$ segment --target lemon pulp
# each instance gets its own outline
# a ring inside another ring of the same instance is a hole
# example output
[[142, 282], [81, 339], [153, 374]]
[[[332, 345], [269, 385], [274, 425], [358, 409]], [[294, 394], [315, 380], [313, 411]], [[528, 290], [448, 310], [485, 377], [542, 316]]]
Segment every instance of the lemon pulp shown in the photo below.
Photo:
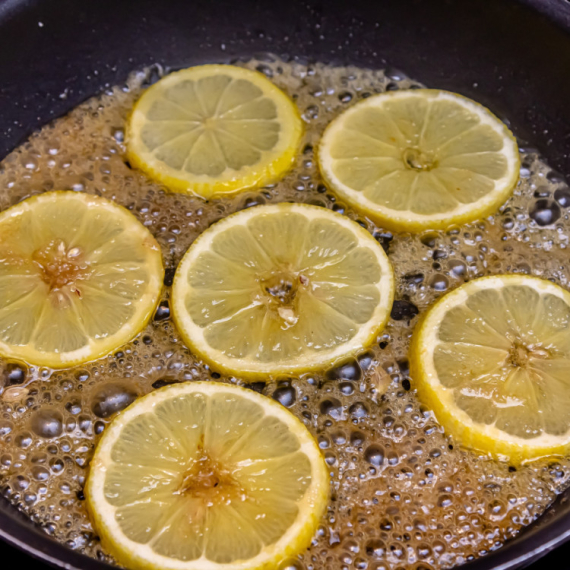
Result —
[[130, 568], [217, 569], [249, 569], [274, 567], [284, 557], [295, 554], [308, 545], [328, 500], [328, 473], [318, 446], [303, 424], [284, 408], [269, 398], [239, 387], [209, 382], [194, 382], [156, 391], [139, 400], [113, 422], [99, 443], [92, 461], [86, 491], [86, 497], [92, 518], [107, 549], [123, 564]]
[[570, 294], [551, 282], [528, 276], [507, 275], [477, 279], [459, 287], [436, 303], [416, 329], [411, 353], [413, 369], [420, 397], [431, 406], [444, 427], [466, 445], [516, 462], [544, 455], [566, 452], [570, 444]]
[[135, 105], [129, 121], [127, 136], [129, 161], [155, 179], [173, 190], [192, 193], [208, 198], [215, 194], [225, 194], [275, 181], [291, 166], [298, 148], [303, 129], [297, 109], [288, 96], [258, 72], [227, 65], [204, 65], [169, 74], [146, 91]]
[[298, 204], [282, 204], [253, 208], [237, 213], [217, 223], [201, 235], [190, 248], [178, 267], [173, 286], [173, 316], [182, 336], [193, 350], [217, 367], [246, 377], [314, 369], [361, 349], [371, 343], [388, 318], [392, 303], [394, 286], [392, 270], [386, 255], [375, 239], [352, 220], [323, 208]]
[[417, 231], [442, 228], [475, 220], [493, 212], [508, 198], [517, 182], [520, 163], [516, 142], [507, 127], [482, 106], [457, 94], [436, 90], [419, 89], [384, 93], [368, 98], [349, 109], [332, 121], [325, 131], [319, 147], [319, 166], [326, 183], [346, 201], [393, 231]]
[[4, 357], [20, 359], [33, 364], [61, 368], [98, 358], [129, 340], [141, 330], [151, 316], [157, 303], [162, 284], [163, 267], [159, 247], [151, 234], [125, 209], [107, 200], [90, 195], [72, 192], [48, 192], [29, 199], [0, 214], [0, 352]]

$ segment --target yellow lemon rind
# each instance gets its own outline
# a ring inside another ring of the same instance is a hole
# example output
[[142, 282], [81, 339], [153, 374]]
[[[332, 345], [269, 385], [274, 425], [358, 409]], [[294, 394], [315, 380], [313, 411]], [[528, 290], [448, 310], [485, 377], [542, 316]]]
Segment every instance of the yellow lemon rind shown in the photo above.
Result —
[[[117, 415], [100, 439], [90, 465], [85, 488], [86, 507], [92, 522], [100, 537], [103, 547], [123, 566], [136, 570], [269, 570], [275, 568], [280, 561], [288, 557], [294, 557], [309, 546], [328, 504], [330, 493], [329, 473], [317, 443], [300, 420], [276, 402], [242, 387], [215, 382], [200, 381], [168, 386], [154, 391], [139, 399]], [[305, 451], [313, 468], [311, 488], [305, 494], [297, 521], [281, 539], [272, 547], [264, 549], [256, 558], [263, 560], [248, 560], [225, 564], [216, 563], [203, 558], [190, 562], [176, 561], [157, 554], [158, 561], [154, 562], [142, 554], [148, 547], [134, 542], [125, 537], [112, 519], [113, 508], [103, 498], [104, 475], [111, 448], [130, 418], [152, 410], [153, 406], [169, 397], [205, 389], [210, 393], [221, 391], [230, 392], [261, 404], [266, 413], [270, 412], [286, 423], [300, 440], [301, 449]], [[99, 503], [108, 508], [104, 514], [99, 507]], [[309, 506], [313, 500], [315, 506]]]
[[[136, 103], [127, 122], [126, 137], [127, 152], [125, 157], [132, 166], [172, 191], [198, 196], [207, 199], [235, 194], [239, 192], [277, 182], [292, 168], [299, 150], [304, 130], [303, 124], [299, 111], [293, 101], [280, 89], [259, 72], [235, 66], [208, 64], [171, 73], [147, 89]], [[139, 134], [146, 121], [146, 113], [163, 88], [184, 79], [196, 79], [218, 72], [249, 80], [271, 98], [278, 108], [281, 120], [281, 125], [285, 127], [286, 136], [280, 138], [281, 152], [271, 160], [260, 165], [243, 167], [239, 173], [227, 173], [215, 178], [204, 175], [197, 175], [180, 176], [181, 172], [153, 159], [140, 138]]]
[[[511, 131], [490, 111], [482, 105], [464, 96], [444, 90], [426, 89], [407, 91], [385, 92], [361, 101], [348, 109], [328, 125], [320, 141], [317, 153], [319, 169], [328, 187], [351, 206], [382, 227], [394, 232], [406, 232], [417, 233], [428, 230], [443, 230], [455, 225], [461, 225], [487, 217], [495, 212], [511, 195], [519, 180], [520, 164], [520, 157], [516, 140]], [[502, 186], [475, 202], [462, 205], [452, 212], [430, 215], [421, 215], [408, 211], [399, 211], [378, 205], [367, 199], [359, 192], [350, 188], [338, 180], [330, 166], [330, 159], [326, 153], [331, 140], [342, 129], [343, 121], [349, 114], [366, 106], [374, 106], [376, 101], [392, 97], [400, 97], [410, 92], [413, 96], [421, 92], [431, 97], [441, 95], [460, 101], [479, 115], [485, 117], [496, 127], [500, 126], [503, 139], [508, 146], [508, 151], [511, 156], [509, 174]]]
[[49, 200], [70, 199], [79, 199], [108, 208], [112, 211], [121, 213], [132, 229], [136, 228], [148, 243], [150, 249], [154, 249], [157, 253], [154, 260], [156, 266], [149, 284], [149, 289], [142, 298], [137, 300], [137, 314], [117, 332], [101, 341], [91, 341], [89, 345], [75, 351], [62, 353], [48, 353], [36, 350], [29, 346], [13, 346], [0, 341], [0, 355], [9, 360], [22, 362], [29, 365], [44, 366], [54, 369], [64, 369], [101, 358], [133, 339], [144, 329], [153, 316], [160, 299], [161, 292], [163, 287], [164, 269], [160, 247], [150, 232], [138, 221], [134, 215], [125, 208], [115, 203], [100, 197], [93, 195], [62, 190], [56, 190], [33, 196], [15, 205], [0, 213], [0, 224], [6, 218], [16, 215], [23, 211], [32, 209], [36, 203]]
[[428, 348], [430, 341], [429, 336], [435, 334], [435, 328], [441, 320], [435, 318], [447, 308], [457, 295], [462, 295], [467, 287], [477, 290], [492, 284], [509, 283], [516, 284], [533, 282], [537, 289], [546, 290], [562, 298], [570, 307], [570, 293], [561, 287], [549, 281], [535, 277], [512, 274], [478, 278], [463, 285], [437, 300], [420, 318], [414, 329], [409, 353], [411, 376], [420, 401], [433, 412], [437, 420], [454, 440], [463, 446], [480, 452], [501, 461], [507, 461], [516, 465], [553, 455], [564, 456], [570, 449], [570, 431], [563, 436], [553, 436], [544, 434], [534, 441], [510, 435], [492, 426], [486, 426], [473, 421], [467, 413], [457, 407], [453, 401], [452, 390], [447, 389], [440, 384], [431, 364], [433, 352]]
[[[258, 206], [232, 214], [209, 228], [195, 240], [180, 262], [173, 283], [171, 309], [174, 323], [188, 348], [213, 369], [224, 373], [237, 375], [245, 381], [250, 382], [286, 374], [300, 374], [324, 369], [357, 354], [371, 345], [388, 322], [395, 292], [395, 280], [391, 265], [385, 252], [369, 232], [345, 216], [321, 207], [299, 203], [281, 203], [281, 204]], [[374, 251], [382, 271], [381, 282], [378, 287], [382, 293], [381, 300], [368, 324], [368, 333], [356, 337], [357, 341], [350, 341], [346, 347], [342, 345], [332, 353], [310, 354], [304, 359], [297, 359], [292, 363], [284, 365], [268, 364], [264, 366], [253, 366], [241, 360], [227, 358], [210, 347], [205, 341], [197, 342], [195, 336], [188, 331], [198, 329], [186, 315], [184, 301], [186, 290], [182, 274], [186, 273], [190, 258], [195, 258], [206, 242], [211, 240], [221, 228], [237, 222], [237, 217], [254, 217], [260, 209], [267, 212], [296, 211], [303, 213], [313, 212], [315, 216], [322, 215], [332, 218], [351, 230]]]

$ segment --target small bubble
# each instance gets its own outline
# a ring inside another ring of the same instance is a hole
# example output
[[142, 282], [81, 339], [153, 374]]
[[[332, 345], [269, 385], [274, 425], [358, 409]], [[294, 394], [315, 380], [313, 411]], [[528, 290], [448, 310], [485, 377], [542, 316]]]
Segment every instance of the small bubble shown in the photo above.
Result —
[[360, 368], [363, 371], [367, 371], [371, 366], [374, 361], [374, 352], [368, 351], [358, 356], [357, 360]]
[[337, 445], [343, 445], [347, 442], [347, 438], [345, 433], [340, 431], [336, 431], [338, 432], [334, 432], [331, 436], [332, 441]]
[[49, 478], [49, 471], [45, 467], [39, 466], [35, 466], [32, 470], [32, 476], [35, 480], [40, 481], [47, 481]]
[[13, 386], [5, 389], [2, 395], [2, 399], [6, 402], [17, 402], [23, 400], [27, 396], [29, 392], [28, 388], [17, 386]]
[[303, 114], [303, 118], [307, 121], [315, 120], [318, 118], [319, 114], [319, 108], [315, 105], [309, 105]]
[[407, 75], [401, 71], [395, 68], [389, 67], [388, 66], [385, 70], [385, 74], [387, 78], [391, 79], [394, 81], [401, 81], [405, 79], [407, 79]]
[[420, 240], [422, 244], [429, 248], [433, 248], [436, 246], [438, 234], [428, 233], [424, 235], [423, 234]]
[[365, 549], [367, 555], [374, 558], [381, 559], [385, 556], [386, 551], [386, 547], [385, 543], [381, 540], [377, 539], [372, 539], [367, 542]]
[[355, 447], [359, 447], [363, 444], [365, 440], [365, 436], [362, 432], [358, 431], [355, 431], [351, 433], [350, 438], [350, 442], [351, 446]]
[[165, 387], [165, 386], [174, 384], [178, 383], [178, 379], [168, 378], [162, 378], [152, 383], [152, 388], [155, 389], [159, 389]]
[[403, 276], [403, 280], [409, 285], [420, 285], [424, 280], [424, 275], [421, 273], [410, 273]]
[[336, 366], [327, 372], [327, 378], [334, 380], [347, 380], [354, 381], [361, 380], [362, 372], [358, 363], [355, 359], [350, 359]]
[[124, 143], [125, 138], [125, 134], [123, 129], [121, 128], [116, 128], [112, 131], [112, 135], [116, 142], [120, 144]]
[[263, 74], [270, 79], [273, 78], [273, 71], [271, 67], [265, 64], [259, 64], [256, 68], [257, 71]]
[[85, 370], [80, 370], [76, 372], [75, 376], [78, 381], [83, 382], [87, 381], [90, 377], [89, 373]]
[[14, 426], [11, 421], [5, 420], [0, 420], [0, 437], [7, 435], [12, 432]]
[[166, 320], [170, 318], [170, 313], [169, 302], [166, 300], [160, 302], [159, 306], [158, 306], [154, 316], [154, 322], [158, 322]]
[[26, 379], [27, 372], [26, 368], [18, 364], [12, 363], [8, 363], [5, 368], [4, 374], [6, 386], [18, 385], [23, 384]]
[[453, 502], [453, 499], [451, 495], [447, 494], [443, 494], [438, 498], [437, 503], [439, 507], [446, 508], [451, 506]]
[[132, 403], [138, 396], [137, 392], [121, 383], [109, 383], [100, 388], [93, 397], [91, 405], [92, 410], [95, 415], [101, 418], [107, 418], [124, 409]]
[[558, 204], [564, 208], [570, 207], [570, 188], [565, 187], [557, 189], [554, 193], [554, 197]]
[[23, 449], [27, 448], [32, 444], [33, 440], [31, 434], [28, 432], [24, 432], [20, 434], [15, 438], [15, 444], [19, 447]]
[[322, 401], [320, 405], [320, 410], [321, 414], [329, 416], [336, 420], [341, 420], [343, 417], [343, 407], [341, 403], [338, 399], [334, 398], [330, 398]]
[[367, 406], [362, 402], [356, 402], [350, 406], [348, 411], [352, 418], [357, 419], [362, 419], [367, 417], [369, 412]]
[[31, 421], [31, 427], [34, 433], [43, 438], [48, 439], [61, 436], [63, 429], [63, 417], [61, 413], [53, 409], [46, 409], [35, 412]]
[[554, 202], [545, 199], [541, 199], [536, 201], [530, 212], [530, 217], [540, 226], [545, 226], [553, 224], [560, 218], [561, 212], [560, 207]]
[[461, 261], [457, 260], [452, 260], [448, 262], [448, 266], [453, 275], [459, 277], [464, 276], [467, 272], [467, 267], [465, 263]]
[[431, 288], [437, 291], [444, 291], [448, 288], [449, 284], [447, 277], [441, 274], [435, 274], [430, 280], [429, 284]]
[[245, 209], [265, 204], [266, 202], [265, 198], [263, 196], [259, 195], [254, 197], [249, 197], [244, 201], [243, 208]]
[[280, 387], [275, 390], [272, 395], [273, 399], [274, 399], [287, 408], [291, 407], [296, 401], [296, 392], [294, 386], [283, 386], [285, 387]]
[[372, 444], [366, 448], [364, 455], [365, 460], [372, 465], [376, 467], [382, 466], [384, 462], [385, 453], [384, 448], [376, 444]]

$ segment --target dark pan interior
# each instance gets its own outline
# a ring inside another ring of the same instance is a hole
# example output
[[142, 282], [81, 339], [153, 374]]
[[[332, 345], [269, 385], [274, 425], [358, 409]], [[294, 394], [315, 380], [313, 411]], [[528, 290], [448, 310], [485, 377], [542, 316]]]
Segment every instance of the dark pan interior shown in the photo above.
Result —
[[[291, 0], [215, 0], [130, 0], [0, 0], [0, 158], [38, 128], [108, 86], [122, 82], [130, 72], [156, 62], [173, 68], [208, 62], [226, 62], [235, 57], [270, 52], [313, 60], [400, 69], [429, 86], [457, 91], [482, 102], [510, 124], [519, 139], [538, 148], [554, 168], [565, 174], [570, 174], [570, 35], [570, 2], [566, 0], [525, 0], [524, 4], [511, 0]], [[570, 534], [570, 504], [563, 496], [545, 516], [502, 549], [465, 567], [473, 570], [520, 568], [565, 540]], [[66, 568], [101, 569], [108, 567], [66, 549], [53, 541], [8, 504], [0, 501], [0, 537], [52, 564]]]

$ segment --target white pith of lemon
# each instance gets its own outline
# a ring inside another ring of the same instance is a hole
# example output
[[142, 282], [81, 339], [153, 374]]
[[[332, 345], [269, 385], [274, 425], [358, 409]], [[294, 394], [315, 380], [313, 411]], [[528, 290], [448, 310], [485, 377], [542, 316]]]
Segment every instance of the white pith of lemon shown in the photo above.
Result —
[[215, 368], [237, 374], [244, 378], [254, 378], [269, 374], [292, 373], [319, 368], [360, 350], [372, 342], [389, 318], [394, 292], [393, 272], [385, 252], [370, 234], [352, 220], [326, 209], [302, 204], [279, 204], [251, 208], [232, 215], [213, 225], [194, 242], [180, 263], [173, 283], [172, 306], [174, 320], [187, 345]]
[[410, 353], [412, 372], [419, 396], [433, 411], [446, 430], [457, 438], [460, 443], [516, 463], [546, 455], [565, 453], [570, 447], [570, 293], [550, 281], [521, 275], [501, 275], [471, 281], [441, 298], [425, 315], [416, 328]]
[[128, 123], [127, 134], [128, 158], [131, 164], [174, 191], [195, 194], [207, 199], [215, 195], [227, 194], [276, 181], [291, 167], [298, 149], [303, 130], [301, 118], [292, 100], [261, 73], [230, 65], [205, 65], [190, 68], [169, 74], [145, 91], [135, 105]]
[[26, 361], [31, 364], [60, 368], [99, 358], [128, 341], [144, 327], [154, 312], [162, 288], [163, 270], [160, 248], [151, 233], [129, 212], [117, 204], [96, 196], [68, 191], [41, 193], [0, 213], [0, 352], [4, 357]]
[[247, 570], [275, 568], [281, 559], [297, 554], [308, 545], [327, 504], [329, 493], [328, 471], [317, 444], [304, 425], [292, 414], [275, 401], [244, 388], [212, 382], [191, 382], [157, 390], [137, 401], [115, 419], [105, 432], [95, 451], [85, 491], [89, 513], [105, 547], [121, 564], [133, 569], [212, 570]]
[[394, 231], [420, 231], [428, 229], [440, 229], [485, 217], [497, 209], [511, 194], [518, 180], [520, 163], [516, 141], [506, 126], [485, 108], [472, 100], [450, 92], [426, 89], [387, 92], [367, 98], [345, 111], [329, 124], [321, 140], [318, 153], [320, 170], [327, 184], [338, 196], [382, 225]]

